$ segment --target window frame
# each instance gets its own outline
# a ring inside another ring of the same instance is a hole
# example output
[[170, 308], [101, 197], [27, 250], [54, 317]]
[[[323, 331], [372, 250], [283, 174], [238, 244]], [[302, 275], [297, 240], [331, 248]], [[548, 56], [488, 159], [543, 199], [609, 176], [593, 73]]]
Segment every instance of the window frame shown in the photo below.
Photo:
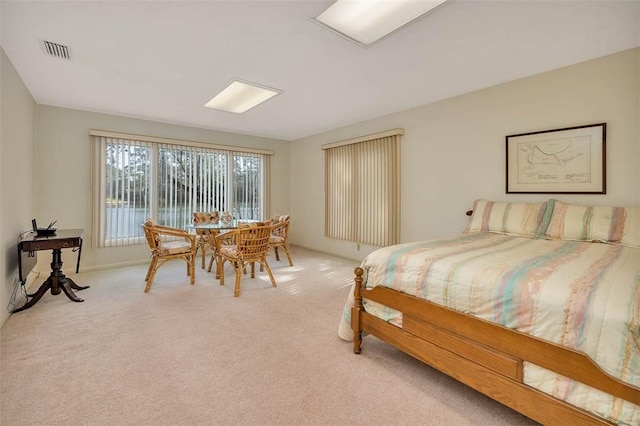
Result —
[[[116, 236], [109, 238], [106, 234], [106, 187], [107, 171], [106, 146], [109, 140], [120, 140], [139, 146], [149, 147], [150, 153], [148, 177], [150, 181], [149, 192], [149, 218], [157, 222], [160, 197], [159, 190], [159, 150], [167, 146], [177, 150], [182, 145], [195, 157], [200, 153], [215, 152], [223, 151], [227, 156], [224, 204], [226, 209], [233, 212], [233, 201], [235, 183], [233, 170], [235, 157], [239, 155], [256, 156], [260, 158], [260, 182], [257, 189], [260, 202], [260, 210], [264, 216], [268, 216], [269, 210], [269, 196], [270, 156], [275, 154], [270, 150], [213, 144], [123, 133], [98, 130], [90, 130], [92, 166], [92, 246], [97, 247], [109, 247], [141, 244], [146, 242], [142, 233], [134, 235]], [[190, 191], [192, 199], [189, 203], [193, 208], [197, 208], [196, 196], [193, 186]], [[198, 167], [193, 161], [198, 158], [193, 157], [191, 167], [194, 171]], [[135, 220], [135, 217], [128, 216], [129, 220]], [[193, 173], [191, 179], [196, 179]], [[194, 180], [190, 185], [196, 185]]]

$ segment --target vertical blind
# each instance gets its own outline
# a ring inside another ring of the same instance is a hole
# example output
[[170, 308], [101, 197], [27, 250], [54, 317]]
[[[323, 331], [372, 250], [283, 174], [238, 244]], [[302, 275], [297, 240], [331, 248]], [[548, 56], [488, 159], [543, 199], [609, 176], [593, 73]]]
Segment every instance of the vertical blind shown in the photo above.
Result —
[[325, 236], [332, 238], [353, 242], [378, 246], [385, 246], [398, 243], [400, 239], [400, 169], [400, 137], [403, 133], [402, 128], [351, 140], [324, 145], [325, 155]]
[[102, 131], [92, 131], [93, 168], [94, 214], [93, 239], [97, 246], [114, 246], [143, 243], [144, 237], [141, 226], [148, 217], [160, 224], [182, 229], [192, 222], [192, 212], [231, 211], [234, 217], [241, 219], [262, 219], [266, 214], [267, 183], [269, 151], [263, 150], [240, 151], [206, 146], [206, 144], [170, 143], [160, 138], [127, 136], [122, 137]]
[[151, 217], [151, 187], [153, 166], [151, 145], [143, 141], [129, 140], [117, 138], [103, 138], [99, 141], [104, 159], [99, 169], [101, 173], [99, 192], [101, 203], [98, 216], [99, 234], [100, 241], [105, 245], [122, 245], [126, 242], [135, 243], [143, 242], [143, 233], [137, 230], [139, 223], [143, 223], [147, 217]]
[[192, 220], [192, 213], [198, 211], [207, 212], [224, 210], [226, 205], [224, 201], [228, 196], [227, 192], [228, 188], [227, 182], [228, 152], [219, 150], [166, 144], [158, 144], [158, 177], [157, 181], [158, 207], [156, 214], [152, 216], [157, 218], [158, 223], [171, 227], [182, 228]]

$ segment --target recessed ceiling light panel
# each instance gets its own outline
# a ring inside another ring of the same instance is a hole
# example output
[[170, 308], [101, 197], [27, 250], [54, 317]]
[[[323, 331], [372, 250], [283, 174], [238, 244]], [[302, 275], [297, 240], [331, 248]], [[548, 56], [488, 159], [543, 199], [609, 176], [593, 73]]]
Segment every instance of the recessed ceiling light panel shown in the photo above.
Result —
[[362, 45], [367, 46], [414, 20], [424, 15], [449, 0], [338, 0], [315, 19], [319, 23], [353, 40]]
[[243, 113], [273, 97], [281, 93], [281, 90], [270, 88], [252, 83], [240, 81], [234, 79], [229, 85], [212, 99], [204, 105], [206, 107], [239, 114]]

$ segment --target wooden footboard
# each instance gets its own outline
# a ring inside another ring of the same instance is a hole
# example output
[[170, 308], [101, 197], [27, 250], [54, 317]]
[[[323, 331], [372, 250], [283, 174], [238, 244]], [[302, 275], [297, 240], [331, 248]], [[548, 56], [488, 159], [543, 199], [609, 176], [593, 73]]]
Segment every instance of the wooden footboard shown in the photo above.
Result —
[[[529, 362], [633, 403], [640, 405], [640, 389], [610, 376], [598, 367], [587, 355], [538, 338], [443, 307], [385, 287], [378, 287], [368, 290], [362, 288], [364, 270], [356, 268], [355, 302], [351, 314], [351, 325], [354, 332], [354, 353], [361, 353], [362, 332], [371, 334], [484, 394], [543, 424], [557, 424], [604, 425], [609, 423], [605, 420], [537, 390], [523, 383], [523, 362]], [[392, 325], [365, 312], [362, 302], [363, 298], [380, 303], [403, 313], [402, 328]]]

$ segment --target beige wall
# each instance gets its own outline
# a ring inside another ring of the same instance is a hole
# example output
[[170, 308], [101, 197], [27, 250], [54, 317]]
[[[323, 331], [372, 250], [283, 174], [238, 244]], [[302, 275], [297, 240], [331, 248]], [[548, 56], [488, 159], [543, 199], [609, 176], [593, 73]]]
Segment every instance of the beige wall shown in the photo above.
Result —
[[[85, 228], [87, 235], [82, 264], [83, 270], [148, 261], [146, 246], [95, 249], [91, 247], [91, 188], [89, 130], [96, 129], [273, 150], [271, 212], [292, 213], [291, 239], [295, 244], [360, 260], [373, 248], [324, 238], [324, 167], [321, 144], [400, 127], [405, 129], [402, 148], [402, 242], [458, 234], [467, 222], [463, 212], [470, 208], [475, 198], [522, 201], [546, 199], [544, 195], [508, 195], [504, 193], [505, 135], [607, 121], [607, 195], [559, 195], [555, 198], [581, 203], [620, 205], [640, 205], [640, 48], [628, 51], [357, 124], [300, 140], [292, 143], [77, 110], [37, 105], [3, 52], [1, 74], [2, 147], [0, 151], [2, 200], [0, 215], [0, 241], [4, 243], [5, 257], [1, 272], [5, 279], [0, 295], [1, 306], [6, 306], [15, 279], [16, 263], [15, 243], [19, 233], [29, 228], [31, 216], [42, 223], [56, 219], [61, 228]], [[65, 269], [73, 268], [75, 255], [64, 253]], [[38, 269], [48, 270], [48, 260], [41, 256]], [[0, 324], [7, 318], [7, 312], [0, 313]]]
[[[292, 239], [295, 244], [360, 260], [374, 247], [357, 248], [356, 244], [325, 238], [323, 234], [324, 212], [323, 155], [321, 144], [369, 134], [394, 128], [405, 128], [402, 143], [402, 186], [401, 221], [403, 242], [442, 237], [459, 233], [466, 224], [465, 211], [471, 208], [474, 198], [500, 200], [527, 201], [554, 198], [579, 203], [618, 205], [640, 205], [640, 98], [640, 48], [631, 50], [490, 88], [295, 141], [291, 145], [291, 189]], [[541, 195], [505, 194], [505, 135], [596, 123], [607, 122], [607, 195]]]
[[[18, 237], [22, 232], [31, 228], [31, 219], [34, 213], [33, 200], [33, 167], [35, 102], [2, 48], [0, 48], [0, 186], [1, 190], [0, 225], [0, 239], [3, 248], [0, 266], [0, 276], [2, 280], [0, 291], [0, 325], [4, 323], [9, 315], [7, 308], [12, 293], [18, 281], [17, 272], [18, 262], [16, 245]], [[24, 305], [24, 298], [18, 298], [17, 306]]]
[[[148, 262], [149, 254], [147, 245], [106, 248], [93, 248], [91, 242], [92, 215], [91, 204], [91, 171], [89, 130], [94, 129], [243, 147], [271, 149], [276, 153], [271, 158], [271, 212], [289, 210], [289, 142], [264, 138], [234, 134], [98, 113], [48, 106], [38, 105], [36, 109], [35, 199], [38, 222], [46, 223], [56, 220], [59, 228], [81, 228], [85, 230], [85, 243], [83, 247], [81, 267], [85, 270], [133, 263]], [[71, 253], [63, 253], [64, 269], [73, 268], [76, 257]], [[39, 260], [38, 269], [49, 268]]]

